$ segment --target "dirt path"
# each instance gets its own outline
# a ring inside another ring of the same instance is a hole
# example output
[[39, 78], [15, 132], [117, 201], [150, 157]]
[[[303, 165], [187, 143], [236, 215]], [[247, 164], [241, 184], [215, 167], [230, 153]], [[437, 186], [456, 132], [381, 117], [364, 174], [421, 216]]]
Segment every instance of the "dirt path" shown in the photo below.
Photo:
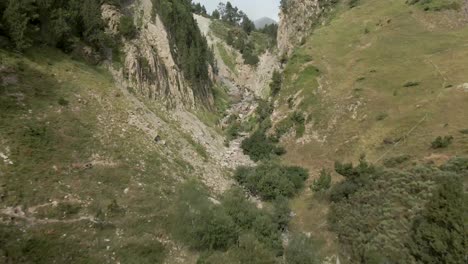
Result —
[[37, 218], [34, 216], [35, 208], [46, 206], [47, 205], [39, 205], [34, 208], [30, 208], [23, 210], [21, 206], [13, 207], [8, 207], [0, 210], [0, 214], [1, 216], [10, 218], [10, 220], [21, 220], [25, 222], [29, 225], [47, 224], [66, 223], [74, 223], [82, 221], [88, 221], [94, 223], [98, 222], [94, 217], [90, 216], [81, 216], [77, 218], [67, 219], [59, 219]]

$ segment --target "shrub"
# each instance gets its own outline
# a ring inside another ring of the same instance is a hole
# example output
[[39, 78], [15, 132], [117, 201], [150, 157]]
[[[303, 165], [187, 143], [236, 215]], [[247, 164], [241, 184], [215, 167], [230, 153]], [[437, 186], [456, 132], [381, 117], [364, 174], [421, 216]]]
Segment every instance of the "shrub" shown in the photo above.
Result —
[[420, 85], [420, 84], [419, 82], [409, 81], [407, 82], [402, 86], [405, 87], [412, 87]]
[[468, 129], [463, 129], [459, 131], [461, 134], [467, 134], [468, 136]]
[[414, 223], [412, 230], [412, 241], [410, 244], [411, 251], [413, 255], [419, 263], [464, 263], [466, 260], [466, 249], [467, 247], [466, 232], [464, 228], [465, 215], [466, 209], [463, 190], [463, 183], [460, 177], [453, 175], [448, 175], [440, 179], [439, 186], [434, 196], [430, 200], [421, 216]]
[[309, 238], [303, 234], [294, 234], [290, 239], [289, 243], [285, 251], [285, 259], [287, 264], [316, 264], [321, 263], [320, 259], [316, 251], [319, 251], [315, 247], [313, 241]]
[[124, 36], [125, 38], [130, 39], [134, 38], [136, 34], [136, 28], [133, 22], [133, 21], [132, 17], [126, 16], [122, 16], [120, 19], [119, 30], [120, 34]]
[[277, 147], [271, 139], [267, 137], [263, 131], [259, 129], [252, 134], [249, 138], [247, 138], [242, 142], [241, 147], [243, 150], [244, 154], [249, 155], [252, 160], [257, 161], [269, 158], [273, 155], [283, 155], [285, 152], [283, 148]]
[[248, 189], [253, 194], [261, 197], [266, 200], [273, 200], [281, 196], [287, 197], [291, 197], [299, 191], [303, 186], [305, 181], [308, 177], [308, 172], [303, 168], [292, 166], [293, 167], [279, 165], [274, 163], [263, 163], [256, 167], [242, 167], [238, 168], [234, 176], [237, 181]]
[[280, 227], [277, 216], [277, 210], [283, 212], [289, 208], [285, 209], [283, 203], [279, 209], [274, 208], [272, 214], [264, 210], [258, 209], [252, 202], [248, 201], [245, 192], [237, 187], [225, 193], [221, 201], [222, 206], [225, 211], [239, 228], [243, 232], [249, 232], [255, 235], [257, 239], [270, 249], [276, 252], [282, 252]]
[[270, 90], [271, 94], [273, 97], [277, 95], [280, 91], [282, 87], [282, 77], [280, 72], [276, 70], [273, 73], [272, 77], [272, 81], [269, 86], [270, 86]]
[[207, 194], [200, 186], [192, 182], [183, 185], [179, 193], [180, 197], [175, 206], [175, 210], [171, 216], [172, 229], [176, 238], [186, 243], [191, 247], [198, 250], [212, 250], [221, 249], [225, 250], [237, 242], [238, 234], [238, 229], [234, 222], [224, 210], [221, 206], [213, 204], [208, 198]]
[[391, 157], [384, 160], [383, 163], [385, 167], [389, 167], [389, 168], [398, 166], [399, 165], [409, 160], [412, 157], [409, 155], [401, 155], [399, 156]]
[[376, 120], [378, 121], [381, 121], [387, 118], [388, 116], [388, 114], [386, 113], [380, 113], [376, 116]]
[[243, 53], [243, 57], [245, 64], [252, 65], [252, 66], [256, 66], [259, 62], [259, 58], [252, 50], [248, 49], [245, 49]]
[[295, 111], [286, 118], [282, 120], [276, 125], [275, 130], [275, 134], [276, 138], [280, 138], [289, 131], [293, 128], [294, 128], [296, 133], [296, 137], [298, 138], [302, 137], [305, 131], [305, 119], [304, 115], [300, 112]]
[[315, 180], [314, 181], [311, 187], [312, 190], [316, 192], [328, 190], [331, 186], [331, 174], [327, 170], [323, 169], [320, 171], [320, 175], [319, 179]]
[[464, 239], [463, 218], [463, 185], [461, 178], [468, 170], [468, 158], [457, 158], [452, 160], [440, 169], [428, 166], [419, 166], [404, 170], [389, 169], [379, 168], [367, 163], [361, 164], [355, 167], [349, 164], [337, 164], [337, 169], [344, 175], [346, 179], [332, 188], [332, 193], [343, 195], [335, 199], [331, 194], [332, 202], [329, 217], [329, 223], [333, 231], [338, 235], [340, 243], [350, 254], [350, 263], [389, 263], [397, 258], [401, 263], [463, 263], [462, 256], [466, 243]]
[[285, 230], [291, 218], [291, 210], [289, 207], [289, 203], [287, 198], [282, 196], [278, 196], [273, 202], [273, 208], [272, 215], [273, 219], [278, 225], [280, 229], [281, 230]]
[[230, 264], [238, 263], [255, 264], [274, 264], [278, 263], [275, 258], [275, 253], [256, 238], [254, 234], [249, 233], [239, 236], [239, 242], [236, 246], [231, 248], [225, 253], [221, 252], [205, 252], [201, 254], [197, 261], [197, 264], [217, 264], [221, 263]]
[[378, 172], [378, 169], [365, 161], [364, 157], [361, 157], [359, 165], [355, 167], [351, 163], [347, 163], [343, 164], [339, 162], [335, 162], [335, 171], [339, 174], [347, 179], [334, 186], [331, 191], [330, 198], [333, 202], [337, 202], [348, 199], [363, 186], [364, 186], [372, 180]]
[[67, 106], [69, 105], [69, 101], [63, 98], [59, 98], [58, 103], [60, 106]]
[[259, 122], [263, 122], [264, 120], [269, 119], [269, 118], [273, 111], [273, 107], [269, 102], [262, 100], [260, 100], [256, 109], [256, 115], [258, 116]]
[[431, 143], [431, 147], [434, 149], [446, 148], [447, 147], [451, 144], [453, 140], [453, 136], [445, 136], [443, 137], [439, 136]]
[[359, 5], [360, 1], [361, 0], [349, 0], [349, 3], [348, 4], [350, 8], [353, 8]]
[[234, 122], [228, 126], [227, 131], [226, 129], [226, 134], [227, 138], [229, 141], [234, 139], [238, 137], [239, 136], [239, 132], [241, 128], [239, 123], [236, 121]]

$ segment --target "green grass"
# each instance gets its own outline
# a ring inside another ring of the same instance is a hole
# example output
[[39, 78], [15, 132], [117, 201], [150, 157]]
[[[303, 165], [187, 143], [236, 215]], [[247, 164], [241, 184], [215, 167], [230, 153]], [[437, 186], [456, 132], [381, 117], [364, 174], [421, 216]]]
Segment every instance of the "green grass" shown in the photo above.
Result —
[[[464, 133], [468, 112], [460, 109], [466, 109], [468, 94], [455, 87], [466, 82], [466, 60], [468, 52], [465, 44], [468, 40], [468, 28], [453, 22], [452, 12], [426, 12], [418, 6], [407, 5], [404, 0], [384, 1], [360, 0], [358, 7], [350, 9], [345, 0], [335, 8], [336, 12], [325, 24], [316, 27], [303, 45], [295, 49], [285, 68], [283, 88], [278, 97], [278, 115], [286, 116], [293, 110], [304, 112], [308, 117], [311, 133], [303, 136], [311, 141], [296, 143], [297, 139], [286, 139], [282, 142], [287, 151], [284, 157], [286, 163], [302, 166], [316, 171], [336, 160], [356, 161], [363, 152], [369, 160], [403, 168], [424, 160], [434, 154], [440, 157], [468, 154], [468, 141]], [[326, 217], [329, 204], [307, 190], [293, 201], [292, 206], [298, 216], [290, 229], [311, 232], [327, 241], [324, 251], [334, 254], [337, 246], [333, 237], [326, 229]], [[432, 142], [438, 135], [454, 135], [453, 143], [446, 148], [434, 150], [430, 148]], [[384, 143], [385, 138], [402, 139], [398, 145]], [[411, 87], [402, 87], [409, 82], [419, 82]], [[287, 107], [292, 99], [297, 108]], [[333, 175], [334, 182], [342, 179]], [[317, 223], [323, 223], [322, 228], [317, 228]], [[319, 173], [311, 174], [313, 179]], [[277, 120], [277, 125], [284, 121]]]
[[[301, 100], [300, 109], [308, 111], [315, 125], [323, 134], [328, 136], [328, 146], [340, 145], [338, 155], [345, 158], [352, 157], [357, 158], [363, 151], [375, 159], [388, 149], [381, 146], [382, 139], [393, 134], [405, 134], [427, 114], [429, 119], [414, 130], [414, 136], [399, 147], [406, 151], [415, 152], [420, 157], [427, 153], [427, 148], [423, 151], [425, 143], [444, 131], [448, 134], [455, 134], [463, 128], [463, 119], [468, 118], [467, 114], [459, 111], [467, 95], [459, 91], [445, 89], [444, 84], [453, 83], [457, 85], [465, 82], [463, 60], [467, 55], [467, 49], [461, 44], [468, 40], [468, 31], [466, 27], [450, 28], [442, 23], [430, 28], [429, 23], [433, 16], [414, 6], [406, 5], [404, 1], [379, 2], [362, 0], [358, 8], [348, 9], [337, 8], [340, 12], [327, 24], [316, 29], [303, 46], [296, 49], [285, 69], [285, 81], [280, 96], [281, 108], [286, 111], [287, 100], [298, 93]], [[467, 146], [467, 141], [458, 141], [458, 146], [452, 149], [452, 153], [458, 153]], [[341, 144], [349, 139], [352, 134], [360, 136], [354, 144]], [[317, 92], [319, 79], [322, 86], [322, 92]], [[302, 151], [308, 151], [313, 146], [305, 145]], [[357, 108], [355, 119], [350, 118], [353, 114], [353, 108]], [[333, 119], [336, 125], [334, 129], [329, 129]], [[386, 113], [387, 118], [382, 119], [379, 113]], [[370, 33], [363, 33], [367, 27]], [[320, 72], [314, 72], [314, 68], [320, 69]], [[437, 13], [439, 17], [446, 13]], [[378, 117], [369, 118], [365, 115]]]
[[225, 48], [224, 44], [220, 43], [217, 43], [216, 46], [219, 52], [220, 56], [224, 63], [231, 71], [233, 73], [237, 75], [236, 62], [236, 55], [232, 53], [227, 49]]
[[[0, 87], [0, 152], [5, 153], [14, 164], [8, 164], [0, 159], [0, 209], [20, 205], [28, 216], [44, 219], [72, 220], [81, 217], [95, 217], [99, 222], [95, 223], [85, 220], [71, 223], [61, 222], [45, 224], [20, 225], [22, 221], [0, 225], [1, 263], [4, 259], [3, 253], [7, 253], [13, 263], [103, 263], [112, 257], [127, 263], [162, 263], [167, 250], [156, 240], [167, 231], [165, 218], [174, 198], [171, 190], [179, 178], [193, 178], [193, 167], [177, 155], [171, 156], [135, 127], [128, 124], [130, 101], [115, 87], [113, 79], [105, 69], [74, 61], [59, 51], [52, 49], [41, 48], [30, 50], [23, 55], [0, 50], [0, 63], [11, 70], [0, 73], [0, 77], [15, 75], [18, 83]], [[163, 139], [168, 141], [164, 148], [176, 151], [180, 146], [180, 138], [176, 144], [169, 140], [171, 135], [162, 134]], [[206, 150], [192, 140], [187, 140], [189, 145], [202, 156], [207, 156]], [[35, 214], [28, 213], [27, 209], [39, 205]], [[176, 138], [179, 132], [174, 128], [173, 134]], [[54, 200], [58, 206], [51, 205]]]
[[228, 109], [231, 103], [229, 96], [227, 92], [227, 88], [221, 84], [214, 84], [212, 91], [213, 93], [215, 110], [211, 110], [202, 108], [195, 111], [195, 115], [203, 122], [208, 126], [214, 128], [221, 134], [222, 134], [221, 128], [219, 126], [221, 120], [225, 117], [227, 109]]

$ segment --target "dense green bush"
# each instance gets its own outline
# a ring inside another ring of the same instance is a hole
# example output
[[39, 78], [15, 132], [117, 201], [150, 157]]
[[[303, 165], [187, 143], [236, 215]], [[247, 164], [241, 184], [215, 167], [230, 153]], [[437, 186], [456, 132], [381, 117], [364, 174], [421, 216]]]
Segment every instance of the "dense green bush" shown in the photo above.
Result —
[[276, 70], [273, 72], [272, 79], [272, 80], [270, 84], [270, 92], [273, 97], [277, 95], [280, 91], [282, 86], [282, 77], [280, 72]]
[[120, 34], [129, 39], [131, 39], [135, 37], [137, 31], [135, 25], [134, 25], [132, 17], [126, 16], [122, 16], [120, 20], [119, 29]]
[[295, 129], [296, 134], [296, 138], [298, 138], [302, 137], [305, 132], [305, 124], [306, 120], [304, 116], [301, 112], [294, 111], [287, 117], [278, 123], [275, 128], [275, 135], [277, 139], [281, 138], [281, 137], [292, 129]]
[[246, 155], [249, 155], [252, 160], [257, 161], [266, 159], [270, 158], [274, 156], [279, 156], [285, 154], [285, 149], [278, 145], [277, 147], [278, 139], [273, 136], [268, 137], [266, 134], [267, 130], [271, 128], [271, 121], [270, 116], [273, 111], [273, 108], [270, 102], [260, 100], [257, 108], [256, 109], [256, 117], [259, 124], [257, 128], [251, 136], [247, 138], [242, 142], [241, 147]]
[[311, 188], [314, 192], [318, 192], [328, 190], [331, 186], [331, 173], [324, 169], [323, 168], [320, 172], [320, 174], [319, 179], [314, 180], [313, 184], [312, 184]]
[[230, 216], [219, 206], [212, 203], [208, 198], [206, 191], [196, 184], [192, 182], [183, 186], [179, 194], [179, 199], [176, 205], [175, 211], [171, 218], [172, 228], [175, 237], [186, 243], [193, 248], [199, 250], [215, 250], [219, 249], [224, 250], [237, 243], [238, 233], [238, 228]]
[[257, 161], [270, 158], [275, 155], [282, 155], [286, 152], [282, 147], [276, 146], [276, 142], [270, 138], [265, 135], [265, 132], [259, 129], [252, 134], [249, 138], [247, 138], [242, 142], [241, 147], [243, 150], [244, 154], [249, 155], [252, 160]]
[[243, 55], [244, 63], [250, 65], [255, 66], [257, 65], [259, 61], [259, 57], [250, 49], [244, 49]]
[[416, 167], [406, 170], [385, 169], [376, 167], [362, 160], [358, 167], [347, 164], [336, 163], [336, 171], [345, 177], [344, 181], [333, 186], [331, 200], [333, 201], [329, 215], [329, 222], [333, 231], [337, 233], [344, 253], [351, 258], [351, 263], [392, 263], [397, 259], [402, 263], [460, 263], [466, 243], [462, 238], [467, 236], [463, 228], [463, 194], [461, 175], [468, 173], [468, 158], [455, 158], [440, 168], [426, 166], [422, 167]]
[[313, 243], [312, 239], [303, 234], [295, 234], [291, 236], [288, 246], [285, 250], [285, 259], [287, 264], [316, 264], [321, 263], [320, 258], [316, 251], [317, 246]]
[[[267, 254], [272, 258], [283, 253], [281, 237], [281, 232], [288, 223], [289, 219], [282, 214], [290, 214], [286, 201], [275, 201], [272, 209], [258, 209], [252, 202], [248, 201], [245, 192], [239, 188], [234, 188], [226, 192], [221, 198], [219, 203], [214, 203], [208, 199], [208, 194], [200, 185], [190, 182], [183, 185], [179, 191], [180, 195], [176, 206], [169, 219], [175, 237], [195, 249], [207, 252], [200, 259], [200, 263], [213, 263], [214, 259], [238, 259], [243, 248], [239, 246], [245, 236], [251, 237], [249, 243], [256, 244], [263, 249], [255, 254]], [[227, 251], [227, 253], [219, 254], [214, 251]]]
[[468, 245], [467, 237], [468, 233], [465, 226], [466, 216], [463, 214], [467, 212], [466, 200], [464, 196], [462, 179], [457, 175], [447, 175], [439, 178], [437, 189], [422, 213], [415, 221], [412, 228], [412, 240], [410, 244], [411, 251], [418, 263], [464, 263], [466, 260], [466, 249]]
[[443, 137], [439, 136], [431, 143], [431, 147], [434, 149], [446, 148], [447, 147], [451, 144], [453, 140], [453, 136], [445, 136]]
[[278, 225], [281, 230], [285, 230], [286, 229], [288, 224], [291, 219], [291, 210], [289, 207], [289, 202], [287, 198], [282, 196], [279, 196], [272, 202], [273, 206], [272, 216], [274, 221], [278, 224]]
[[258, 195], [266, 200], [273, 200], [281, 196], [288, 197], [292, 197], [304, 186], [304, 182], [308, 177], [308, 172], [303, 168], [292, 166], [284, 166], [274, 163], [268, 162], [270, 163], [263, 163], [255, 167], [241, 167], [237, 169], [234, 177], [240, 184], [244, 186], [254, 195]]
[[225, 253], [221, 252], [205, 252], [201, 255], [197, 261], [197, 264], [217, 264], [221, 263], [228, 264], [274, 264], [279, 263], [276, 259], [274, 251], [272, 251], [262, 243], [258, 241], [254, 235], [248, 233], [240, 236], [239, 241], [237, 245], [231, 248]]

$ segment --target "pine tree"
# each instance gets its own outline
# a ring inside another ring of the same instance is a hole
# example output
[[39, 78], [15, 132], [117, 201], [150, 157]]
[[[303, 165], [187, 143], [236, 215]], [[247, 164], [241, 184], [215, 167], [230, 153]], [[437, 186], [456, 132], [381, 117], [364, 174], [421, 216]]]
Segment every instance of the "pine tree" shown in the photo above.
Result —
[[242, 18], [242, 21], [241, 26], [244, 31], [248, 34], [250, 35], [250, 34], [254, 29], [255, 31], [255, 26], [253, 22], [249, 19], [247, 15], [244, 14]]
[[212, 14], [212, 18], [215, 19], [220, 19], [220, 12], [218, 10], [214, 10]]

